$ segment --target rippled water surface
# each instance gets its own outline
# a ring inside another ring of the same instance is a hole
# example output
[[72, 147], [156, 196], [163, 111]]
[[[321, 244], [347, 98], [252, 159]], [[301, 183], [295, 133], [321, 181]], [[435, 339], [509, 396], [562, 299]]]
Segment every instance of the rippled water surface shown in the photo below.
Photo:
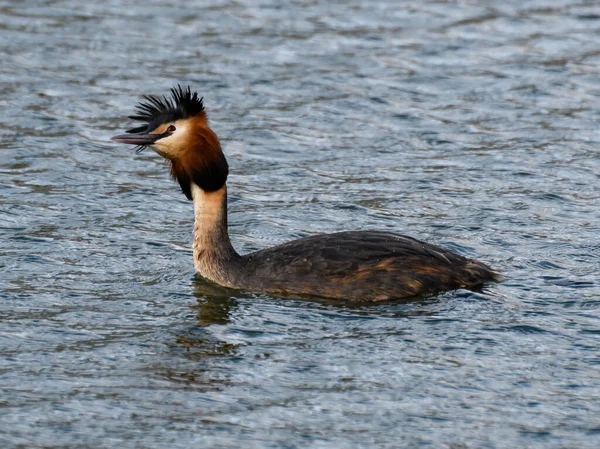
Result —
[[[2, 109], [0, 168], [0, 445], [4, 448], [193, 448], [365, 448], [369, 447], [494, 448], [597, 448], [600, 444], [600, 178], [600, 5], [594, 1], [439, 1], [299, 2], [161, 1], [115, 2], [11, 1], [1, 3]], [[509, 280], [479, 292], [457, 291], [414, 302], [357, 307], [231, 292], [194, 278], [191, 250], [192, 207], [169, 177], [162, 159], [150, 151], [139, 154], [108, 139], [133, 124], [127, 118], [142, 93], [159, 94], [178, 82], [199, 90], [229, 159], [230, 229], [235, 247], [243, 253], [310, 234], [351, 229], [385, 229], [418, 237], [485, 261], [502, 270]]]

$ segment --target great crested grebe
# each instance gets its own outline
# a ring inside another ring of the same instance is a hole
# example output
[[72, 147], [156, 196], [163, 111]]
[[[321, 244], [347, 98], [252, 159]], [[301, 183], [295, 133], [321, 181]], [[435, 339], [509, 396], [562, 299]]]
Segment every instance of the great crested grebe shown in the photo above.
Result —
[[217, 137], [208, 124], [202, 98], [195, 92], [179, 87], [170, 89], [171, 98], [147, 95], [130, 118], [145, 123], [111, 139], [121, 143], [137, 145], [138, 152], [148, 146], [169, 161], [172, 175], [179, 183], [184, 194], [194, 203], [195, 215], [193, 242], [194, 269], [202, 276], [223, 286], [250, 291], [341, 299], [357, 302], [378, 301], [405, 298], [460, 288], [474, 288], [488, 281], [499, 281], [500, 275], [482, 262], [468, 259], [439, 247], [406, 236], [380, 231], [353, 231], [311, 236], [240, 256], [231, 245], [227, 227], [227, 199], [226, 182], [228, 174], [228, 165]]

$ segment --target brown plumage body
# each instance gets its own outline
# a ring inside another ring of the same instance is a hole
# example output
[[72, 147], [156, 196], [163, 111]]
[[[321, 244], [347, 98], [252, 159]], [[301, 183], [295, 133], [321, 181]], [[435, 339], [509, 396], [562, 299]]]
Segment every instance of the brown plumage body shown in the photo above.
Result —
[[173, 98], [145, 97], [148, 102], [137, 107], [139, 115], [133, 117], [148, 122], [148, 126], [132, 129], [128, 135], [117, 136], [112, 139], [121, 142], [151, 147], [170, 162], [172, 176], [177, 179], [185, 195], [194, 202], [195, 216], [193, 249], [195, 270], [202, 276], [224, 286], [251, 291], [314, 296], [359, 302], [388, 300], [406, 298], [460, 288], [475, 288], [485, 282], [499, 280], [499, 274], [480, 261], [468, 259], [439, 247], [409, 237], [387, 232], [371, 231], [354, 231], [312, 236], [241, 256], [231, 246], [227, 228], [227, 190], [225, 184], [228, 172], [228, 166], [217, 137], [208, 125], [202, 102], [195, 93], [180, 88], [171, 90]]

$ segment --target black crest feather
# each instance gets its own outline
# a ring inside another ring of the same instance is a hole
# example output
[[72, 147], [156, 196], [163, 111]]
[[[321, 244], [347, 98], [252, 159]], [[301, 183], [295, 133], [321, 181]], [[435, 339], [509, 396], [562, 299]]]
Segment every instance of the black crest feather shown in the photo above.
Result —
[[203, 98], [198, 96], [196, 92], [192, 93], [189, 86], [185, 89], [178, 85], [170, 89], [171, 97], [150, 95], [143, 95], [145, 102], [140, 102], [136, 107], [135, 115], [129, 116], [129, 118], [148, 123], [128, 130], [127, 133], [150, 132], [161, 124], [178, 120], [192, 117], [201, 113], [204, 111]]

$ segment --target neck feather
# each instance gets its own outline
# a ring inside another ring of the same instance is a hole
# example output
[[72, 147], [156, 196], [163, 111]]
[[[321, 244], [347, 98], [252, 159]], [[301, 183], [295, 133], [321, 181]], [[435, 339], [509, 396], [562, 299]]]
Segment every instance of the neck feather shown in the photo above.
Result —
[[233, 276], [239, 262], [240, 258], [231, 244], [228, 233], [227, 224], [227, 193], [225, 185], [214, 191], [206, 191], [192, 182], [191, 189], [195, 212], [193, 247], [195, 270], [204, 277], [226, 286], [234, 286]]

